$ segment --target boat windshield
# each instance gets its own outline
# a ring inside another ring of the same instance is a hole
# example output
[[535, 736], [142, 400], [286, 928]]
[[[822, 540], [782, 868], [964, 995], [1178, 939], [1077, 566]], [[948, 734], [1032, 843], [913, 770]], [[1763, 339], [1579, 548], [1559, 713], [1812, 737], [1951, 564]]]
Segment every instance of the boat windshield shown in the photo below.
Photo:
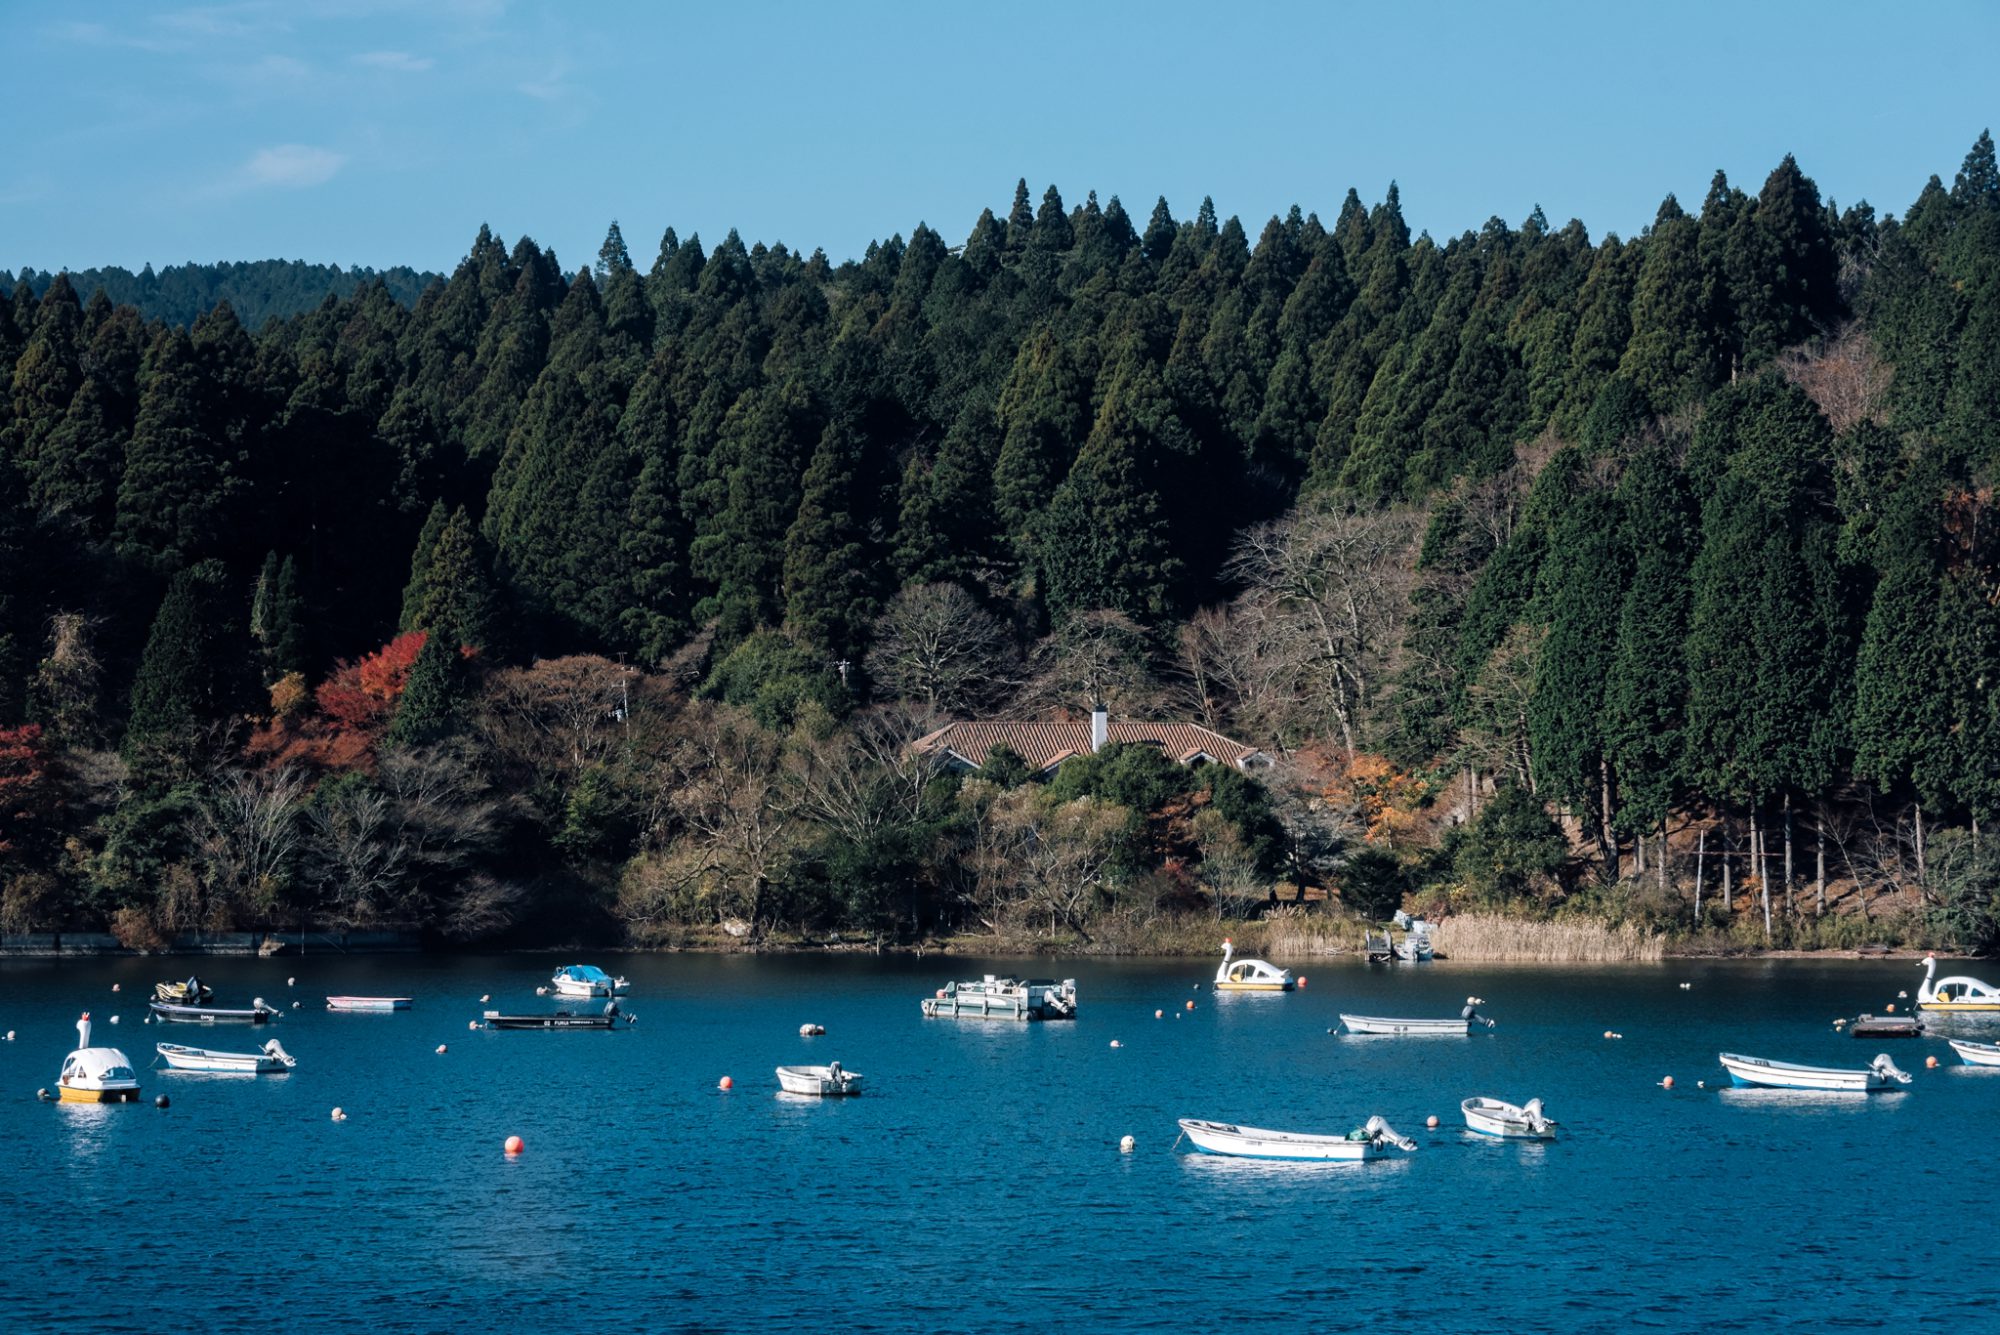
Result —
[[109, 1081], [115, 1080], [122, 1081], [129, 1081], [135, 1079], [133, 1069], [128, 1066], [112, 1066], [103, 1072], [102, 1079]]

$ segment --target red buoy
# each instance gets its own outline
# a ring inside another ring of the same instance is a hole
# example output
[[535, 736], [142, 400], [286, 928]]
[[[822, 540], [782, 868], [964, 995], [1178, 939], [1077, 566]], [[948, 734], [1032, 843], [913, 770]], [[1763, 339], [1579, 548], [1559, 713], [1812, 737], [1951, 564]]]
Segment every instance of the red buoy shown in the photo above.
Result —
[[504, 1152], [510, 1156], [517, 1156], [522, 1153], [525, 1147], [524, 1140], [518, 1135], [509, 1135], [504, 1142]]
[[733, 1088], [733, 1079], [726, 1075], [720, 1079], [718, 1087], [722, 1090], [726, 1091]]

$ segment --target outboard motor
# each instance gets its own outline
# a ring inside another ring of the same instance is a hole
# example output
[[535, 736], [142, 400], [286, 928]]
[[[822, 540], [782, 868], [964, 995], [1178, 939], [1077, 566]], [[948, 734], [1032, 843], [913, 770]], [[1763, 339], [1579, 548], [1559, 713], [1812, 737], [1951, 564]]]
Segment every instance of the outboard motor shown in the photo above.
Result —
[[1378, 1145], [1387, 1143], [1405, 1151], [1413, 1151], [1418, 1148], [1415, 1142], [1399, 1134], [1378, 1114], [1369, 1118], [1364, 1128], [1371, 1142]]
[[1522, 1107], [1528, 1129], [1535, 1134], [1544, 1134], [1554, 1124], [1544, 1116], [1542, 1102], [1539, 1098], [1530, 1100]]
[[1495, 1022], [1489, 1018], [1481, 1016], [1476, 1009], [1477, 1003], [1475, 998], [1468, 997], [1467, 1002], [1461, 1011], [1462, 1018], [1470, 1022], [1480, 1023], [1489, 1028], [1493, 1027]]
[[289, 1054], [277, 1039], [273, 1038], [264, 1044], [262, 1050], [266, 1055], [277, 1059], [289, 1065], [293, 1063]]
[[1888, 1054], [1884, 1053], [1877, 1055], [1870, 1065], [1870, 1071], [1879, 1077], [1890, 1079], [1902, 1084], [1911, 1084], [1911, 1076], [1897, 1068]]

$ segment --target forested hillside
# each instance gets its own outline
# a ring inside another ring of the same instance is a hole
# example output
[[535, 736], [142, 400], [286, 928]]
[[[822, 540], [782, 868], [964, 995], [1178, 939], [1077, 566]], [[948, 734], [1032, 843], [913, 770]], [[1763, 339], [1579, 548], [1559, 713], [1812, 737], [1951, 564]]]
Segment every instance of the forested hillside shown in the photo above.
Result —
[[[206, 924], [417, 923], [457, 937], [622, 928], [658, 940], [701, 924], [908, 935], [985, 928], [1093, 941], [1185, 913], [1245, 913], [1306, 887], [1374, 912], [1398, 902], [1564, 907], [1692, 927], [1695, 916], [1748, 942], [1827, 939], [1820, 915], [1893, 914], [1892, 930], [1973, 941], [1991, 933], [2000, 783], [2000, 172], [1983, 133], [1949, 186], [1934, 176], [1900, 218], [1833, 204], [1789, 157], [1751, 194], [1718, 176], [1697, 207], [1670, 198], [1631, 240], [1532, 215], [1442, 240], [1409, 234], [1395, 195], [1246, 227], [1203, 202], [1192, 218], [1027, 189], [956, 242], [922, 224], [849, 262], [673, 232], [636, 261], [614, 223], [593, 269], [564, 274], [538, 246], [480, 231], [462, 265], [407, 306], [380, 280], [253, 333], [226, 301], [182, 328], [61, 276], [0, 308], [0, 724], [0, 926], [112, 921], [130, 941]], [[1265, 782], [1116, 749], [1034, 782], [1003, 762], [970, 782], [934, 770], [905, 746], [947, 716], [1043, 716], [1105, 700], [1119, 717], [1193, 718], [1283, 758]]]
[[[317, 307], [328, 296], [345, 298], [378, 281], [403, 305], [412, 305], [436, 276], [399, 265], [379, 272], [361, 265], [351, 268], [294, 261], [267, 260], [261, 261], [170, 265], [156, 272], [149, 263], [137, 275], [117, 265], [66, 274], [73, 291], [88, 295], [101, 289], [115, 305], [136, 307], [143, 318], [187, 326], [221, 303], [228, 303], [244, 325], [259, 330], [267, 320], [301, 314]], [[57, 279], [55, 274], [23, 268], [17, 278], [39, 296]]]

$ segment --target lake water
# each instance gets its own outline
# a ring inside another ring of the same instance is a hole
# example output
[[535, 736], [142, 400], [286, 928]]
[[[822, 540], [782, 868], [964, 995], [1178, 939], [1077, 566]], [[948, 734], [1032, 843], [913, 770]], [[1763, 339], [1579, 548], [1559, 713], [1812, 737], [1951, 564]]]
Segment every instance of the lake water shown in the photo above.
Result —
[[[467, 1032], [485, 992], [501, 1010], [538, 1010], [552, 957], [310, 957], [0, 963], [0, 1161], [0, 1329], [121, 1331], [626, 1332], [665, 1330], [1096, 1331], [1364, 1328], [1527, 1331], [1849, 1328], [1995, 1329], [1990, 1156], [2000, 1075], [1965, 1069], [1942, 1041], [1854, 1041], [1829, 1024], [1914, 991], [1921, 974], [1909, 961], [1806, 960], [1567, 968], [1309, 963], [1302, 993], [1219, 997], [1208, 961], [981, 961], [962, 958], [600, 957], [633, 978], [623, 1033]], [[215, 1077], [143, 1069], [141, 1105], [44, 1105], [83, 1009], [144, 1069], [158, 1040], [245, 1050], [275, 1034], [300, 1063], [284, 1077]], [[1421, 1144], [1417, 1153], [1363, 1165], [1266, 1164], [1172, 1152], [1178, 1116], [1342, 1133], [1377, 1112]], [[1077, 978], [1081, 1018], [1047, 1025], [921, 1018], [917, 1002], [936, 985], [989, 970]], [[1858, 1068], [1883, 1049], [1916, 1078], [1908, 1093], [1838, 1097], [1718, 1093], [1718, 1050]], [[226, 1000], [301, 1001], [274, 1027], [141, 1025], [152, 982], [194, 969]], [[1473, 1094], [1544, 1101], [1567, 1135], [1547, 1147], [1475, 1140], [1463, 1132], [1458, 1101]], [[1339, 1012], [1452, 1015], [1474, 993], [1499, 1027], [1464, 1039], [1361, 1039], [1328, 1034]], [[779, 1099], [773, 1067], [835, 1059], [869, 1079], [855, 1100]], [[325, 993], [414, 994], [413, 1012], [380, 1016], [325, 1013]]]

